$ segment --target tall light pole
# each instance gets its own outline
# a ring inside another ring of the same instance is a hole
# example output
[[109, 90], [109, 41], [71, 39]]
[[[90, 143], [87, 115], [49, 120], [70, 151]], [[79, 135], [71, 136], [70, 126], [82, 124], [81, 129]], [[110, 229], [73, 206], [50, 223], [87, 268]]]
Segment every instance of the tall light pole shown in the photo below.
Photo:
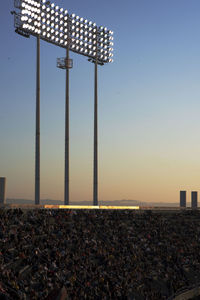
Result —
[[[38, 26], [38, 28], [36, 32], [37, 33], [36, 38], [36, 119], [35, 140], [35, 204], [38, 205], [40, 204], [40, 35], [41, 31]], [[29, 38], [31, 33], [24, 30], [27, 27], [23, 28], [23, 21], [26, 21], [31, 20], [30, 25], [30, 27], [33, 23], [33, 21], [30, 17], [30, 19], [26, 19], [26, 17], [21, 14], [17, 14], [16, 12], [12, 12], [13, 15], [14, 13], [15, 21], [16, 33], [17, 33], [27, 38]], [[33, 3], [29, 1], [31, 0], [25, 0], [25, 2], [24, 2], [20, 0], [14, 0], [14, 4], [16, 8], [23, 9], [21, 8], [26, 8], [27, 5]], [[34, 1], [35, 6], [34, 9], [37, 10], [37, 17], [40, 18], [40, 9], [39, 11], [40, 4], [40, 0], [35, 0], [37, 1]]]
[[66, 69], [66, 94], [65, 113], [65, 165], [64, 192], [64, 203], [65, 205], [69, 205], [69, 68], [70, 70], [73, 66], [73, 62], [72, 59], [69, 58], [69, 42], [66, 51], [66, 58], [58, 58], [57, 61], [57, 67], [62, 69]]
[[37, 36], [37, 60], [36, 95], [36, 139], [35, 162], [35, 204], [40, 204], [40, 39], [66, 49], [66, 58], [62, 58], [58, 59], [57, 64], [58, 68], [66, 69], [66, 101], [65, 124], [65, 180], [64, 201], [67, 206], [69, 203], [69, 70], [72, 66], [72, 60], [69, 59], [69, 51], [85, 56], [95, 64], [94, 114], [94, 169], [93, 192], [93, 204], [98, 206], [98, 139], [97, 90], [97, 71], [98, 65], [103, 65], [112, 62], [113, 41], [113, 32], [102, 26], [97, 27], [96, 23], [89, 21], [74, 14], [69, 15], [68, 11], [46, 0], [14, 0], [15, 7], [19, 9], [19, 12], [14, 12], [16, 32], [24, 37]]
[[69, 205], [69, 68], [73, 66], [69, 64], [69, 47], [68, 45], [66, 52], [66, 99], [65, 118], [65, 180], [64, 199], [64, 203], [65, 205]]
[[35, 151], [35, 203], [36, 205], [40, 204], [40, 37], [38, 34], [37, 39], [37, 52], [36, 77], [36, 132]]
[[94, 65], [94, 153], [93, 180], [93, 205], [98, 205], [98, 89], [98, 75], [97, 71], [98, 71], [97, 57], [96, 57]]

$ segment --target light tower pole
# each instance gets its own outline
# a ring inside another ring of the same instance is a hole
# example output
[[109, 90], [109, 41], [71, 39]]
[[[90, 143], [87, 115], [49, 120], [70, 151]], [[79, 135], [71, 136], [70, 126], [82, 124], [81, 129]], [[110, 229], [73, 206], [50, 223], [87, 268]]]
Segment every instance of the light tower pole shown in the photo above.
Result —
[[66, 94], [65, 113], [65, 168], [64, 189], [64, 203], [65, 205], [69, 205], [69, 68], [70, 70], [73, 66], [73, 60], [69, 58], [69, 42], [66, 51], [66, 58], [58, 58], [57, 61], [57, 67], [62, 69], [66, 69]]
[[94, 206], [98, 205], [98, 76], [98, 71], [97, 56], [96, 59], [94, 63], [94, 161], [93, 180], [93, 204]]
[[36, 205], [40, 204], [40, 37], [38, 34], [37, 39], [37, 56], [36, 61], [37, 59], [36, 66], [36, 131], [35, 150], [35, 203]]

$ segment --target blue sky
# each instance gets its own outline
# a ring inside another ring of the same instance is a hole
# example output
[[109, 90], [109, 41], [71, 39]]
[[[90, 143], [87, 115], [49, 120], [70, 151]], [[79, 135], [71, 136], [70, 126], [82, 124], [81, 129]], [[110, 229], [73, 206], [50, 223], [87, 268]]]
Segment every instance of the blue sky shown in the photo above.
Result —
[[[178, 201], [179, 189], [198, 190], [200, 174], [200, 144], [199, 140], [200, 118], [200, 90], [199, 86], [200, 76], [200, 2], [196, 0], [165, 0], [91, 1], [85, 0], [59, 1], [55, 3], [69, 11], [107, 27], [114, 31], [114, 63], [99, 68], [99, 198], [103, 200], [130, 199], [145, 201]], [[35, 86], [36, 42], [35, 38], [25, 39], [14, 32], [13, 17], [9, 12], [15, 8], [12, 0], [2, 2], [1, 11], [0, 83], [1, 96], [0, 101], [0, 136], [1, 140], [0, 153], [0, 176], [7, 176], [7, 197], [34, 199]], [[65, 56], [65, 51], [41, 40], [41, 198], [47, 198], [63, 200], [64, 168], [64, 124], [65, 96], [65, 72], [56, 68], [56, 58]], [[70, 201], [92, 200], [93, 128], [93, 67], [84, 56], [70, 53], [75, 65], [70, 73]]]

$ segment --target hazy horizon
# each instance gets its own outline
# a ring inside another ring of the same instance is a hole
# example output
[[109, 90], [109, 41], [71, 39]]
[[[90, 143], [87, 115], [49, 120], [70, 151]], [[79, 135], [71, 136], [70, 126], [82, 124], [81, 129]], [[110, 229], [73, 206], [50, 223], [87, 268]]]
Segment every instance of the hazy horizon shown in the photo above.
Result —
[[[136, 205], [147, 206], [179, 206], [179, 202], [146, 202], [135, 200], [129, 200], [124, 199], [120, 200], [111, 200], [113, 201], [107, 200], [99, 200], [99, 204], [109, 205], [124, 206], [132, 206]], [[20, 204], [27, 204], [29, 203], [34, 204], [34, 200], [32, 199], [11, 199], [7, 198], [6, 201], [6, 203], [11, 204], [15, 204], [13, 203]], [[62, 204], [65, 202], [61, 200], [48, 199], [41, 199], [41, 204]], [[83, 201], [78, 201], [70, 202], [70, 205], [79, 205], [77, 204], [84, 205], [93, 205], [93, 202], [88, 200], [81, 200]]]

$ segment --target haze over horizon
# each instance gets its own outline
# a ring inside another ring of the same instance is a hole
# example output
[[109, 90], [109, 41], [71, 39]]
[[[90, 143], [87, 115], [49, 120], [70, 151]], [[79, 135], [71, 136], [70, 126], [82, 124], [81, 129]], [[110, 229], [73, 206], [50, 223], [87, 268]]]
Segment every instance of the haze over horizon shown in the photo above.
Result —
[[[137, 199], [142, 202], [179, 202], [179, 190], [187, 190], [188, 201], [192, 190], [199, 191], [200, 173], [200, 142], [198, 138], [200, 126], [200, 37], [199, 33], [200, 23], [200, 0], [171, 0], [165, 1], [155, 0], [149, 1], [145, 0], [120, 2], [103, 0], [99, 2], [74, 0], [70, 2], [58, 0], [54, 2], [73, 13], [105, 26], [114, 31], [114, 63], [99, 68], [99, 199], [111, 201], [118, 199]], [[25, 39], [14, 32], [13, 17], [10, 13], [14, 8], [14, 0], [6, 0], [1, 5], [0, 88], [1, 92], [0, 125], [0, 177], [5, 176], [7, 180], [6, 198], [34, 199], [35, 149], [35, 104], [36, 38]], [[65, 50], [41, 41], [41, 199], [64, 199], [64, 148], [65, 72], [56, 68], [56, 57], [65, 57]], [[93, 183], [93, 74], [93, 67], [84, 56], [69, 53], [75, 64], [70, 73], [70, 202], [85, 201], [92, 201]]]
[[[145, 202], [134, 200], [127, 200], [124, 199], [120, 200], [111, 200], [113, 201], [105, 200], [99, 200], [98, 203], [99, 205], [118, 206], [146, 206], [163, 207], [161, 206], [170, 207], [179, 207], [179, 202], [173, 202], [169, 203], [165, 202]], [[6, 199], [6, 204], [17, 204], [21, 205], [28, 204], [35, 204], [35, 200], [33, 199], [8, 199], [10, 198]], [[47, 199], [40, 199], [40, 204], [43, 205], [48, 205], [46, 204], [53, 205], [63, 205], [64, 201], [59, 200]], [[83, 200], [82, 201], [78, 201], [70, 202], [69, 205], [93, 205], [93, 201]], [[187, 201], [186, 206], [189, 207], [191, 206], [191, 203]]]

